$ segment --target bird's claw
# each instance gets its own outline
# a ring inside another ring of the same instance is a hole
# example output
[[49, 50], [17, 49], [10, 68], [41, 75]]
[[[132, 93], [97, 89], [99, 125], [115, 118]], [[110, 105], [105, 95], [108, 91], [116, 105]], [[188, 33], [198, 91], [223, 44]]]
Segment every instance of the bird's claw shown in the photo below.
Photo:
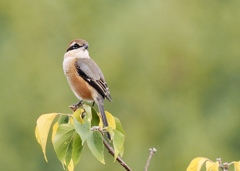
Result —
[[79, 101], [77, 104], [73, 104], [68, 107], [74, 111], [74, 112], [80, 107], [83, 105], [82, 101]]

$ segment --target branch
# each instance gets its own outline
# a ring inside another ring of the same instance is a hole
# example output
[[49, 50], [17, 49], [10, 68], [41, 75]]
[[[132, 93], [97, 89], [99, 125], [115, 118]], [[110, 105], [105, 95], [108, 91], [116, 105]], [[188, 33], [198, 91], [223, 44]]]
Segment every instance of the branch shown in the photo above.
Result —
[[154, 148], [150, 148], [149, 150], [150, 154], [149, 152], [149, 158], [148, 156], [147, 162], [145, 167], [145, 171], [148, 171], [148, 168], [152, 157], [155, 152], [157, 151], [156, 148], [152, 147]]
[[[108, 151], [114, 158], [115, 154], [115, 151], [114, 150], [108, 143], [104, 138], [103, 141], [103, 142], [105, 146], [108, 150]], [[126, 169], [124, 170], [131, 171], [132, 171], [128, 165], [123, 161], [121, 157], [118, 156], [116, 160]]]

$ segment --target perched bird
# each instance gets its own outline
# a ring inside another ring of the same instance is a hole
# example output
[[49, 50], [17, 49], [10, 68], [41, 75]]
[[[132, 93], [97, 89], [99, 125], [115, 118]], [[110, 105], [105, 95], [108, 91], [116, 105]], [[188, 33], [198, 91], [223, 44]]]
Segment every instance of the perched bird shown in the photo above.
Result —
[[[104, 100], [105, 98], [112, 102], [110, 92], [102, 72], [98, 65], [90, 58], [88, 50], [89, 45], [87, 41], [81, 39], [77, 39], [70, 42], [69, 46], [64, 56], [63, 66], [64, 72], [72, 91], [75, 95], [80, 101], [74, 105], [77, 109], [81, 105], [83, 100], [86, 101], [96, 103], [100, 112], [102, 120], [104, 127], [108, 127], [108, 122], [105, 114], [104, 105]], [[110, 136], [108, 132], [108, 137], [110, 140]]]

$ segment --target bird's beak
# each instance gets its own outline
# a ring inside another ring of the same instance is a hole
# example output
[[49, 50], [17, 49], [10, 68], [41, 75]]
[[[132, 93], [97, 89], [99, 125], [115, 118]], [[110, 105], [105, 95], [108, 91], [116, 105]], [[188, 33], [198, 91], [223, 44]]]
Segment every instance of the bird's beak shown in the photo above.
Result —
[[84, 44], [84, 48], [87, 49], [88, 49], [89, 45], [88, 44]]

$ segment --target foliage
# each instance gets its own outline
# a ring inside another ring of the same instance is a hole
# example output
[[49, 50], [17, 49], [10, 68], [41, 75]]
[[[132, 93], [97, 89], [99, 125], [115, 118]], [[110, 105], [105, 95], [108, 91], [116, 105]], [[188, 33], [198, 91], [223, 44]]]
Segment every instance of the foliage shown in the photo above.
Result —
[[216, 163], [207, 158], [202, 157], [198, 157], [194, 159], [193, 159], [189, 165], [187, 169], [187, 171], [200, 171], [204, 163], [205, 163], [206, 169], [206, 171], [219, 171], [220, 168], [223, 171], [228, 171], [229, 166], [233, 165], [234, 167], [234, 171], [240, 171], [240, 161], [236, 162], [237, 161], [234, 161], [230, 163], [222, 163], [221, 159], [217, 159]]
[[[46, 151], [46, 147], [48, 136], [50, 129], [51, 125], [53, 124], [52, 132], [52, 143], [56, 154], [58, 158], [61, 162], [64, 168], [70, 171], [73, 171], [75, 166], [79, 162], [83, 147], [86, 143], [90, 150], [97, 160], [104, 164], [105, 164], [104, 155], [104, 143], [103, 145], [104, 132], [108, 131], [111, 135], [111, 139], [115, 152], [115, 159], [119, 156], [117, 155], [123, 156], [124, 146], [123, 148], [124, 143], [125, 133], [118, 118], [114, 117], [110, 112], [106, 112], [106, 116], [109, 122], [109, 126], [107, 128], [103, 128], [101, 119], [99, 119], [99, 114], [94, 109], [89, 106], [84, 104], [83, 106], [79, 108], [72, 114], [51, 113], [42, 115], [38, 118], [36, 127], [35, 131], [35, 135], [38, 142], [42, 148], [45, 160], [47, 161]], [[57, 121], [53, 125], [56, 117], [58, 117]]]

